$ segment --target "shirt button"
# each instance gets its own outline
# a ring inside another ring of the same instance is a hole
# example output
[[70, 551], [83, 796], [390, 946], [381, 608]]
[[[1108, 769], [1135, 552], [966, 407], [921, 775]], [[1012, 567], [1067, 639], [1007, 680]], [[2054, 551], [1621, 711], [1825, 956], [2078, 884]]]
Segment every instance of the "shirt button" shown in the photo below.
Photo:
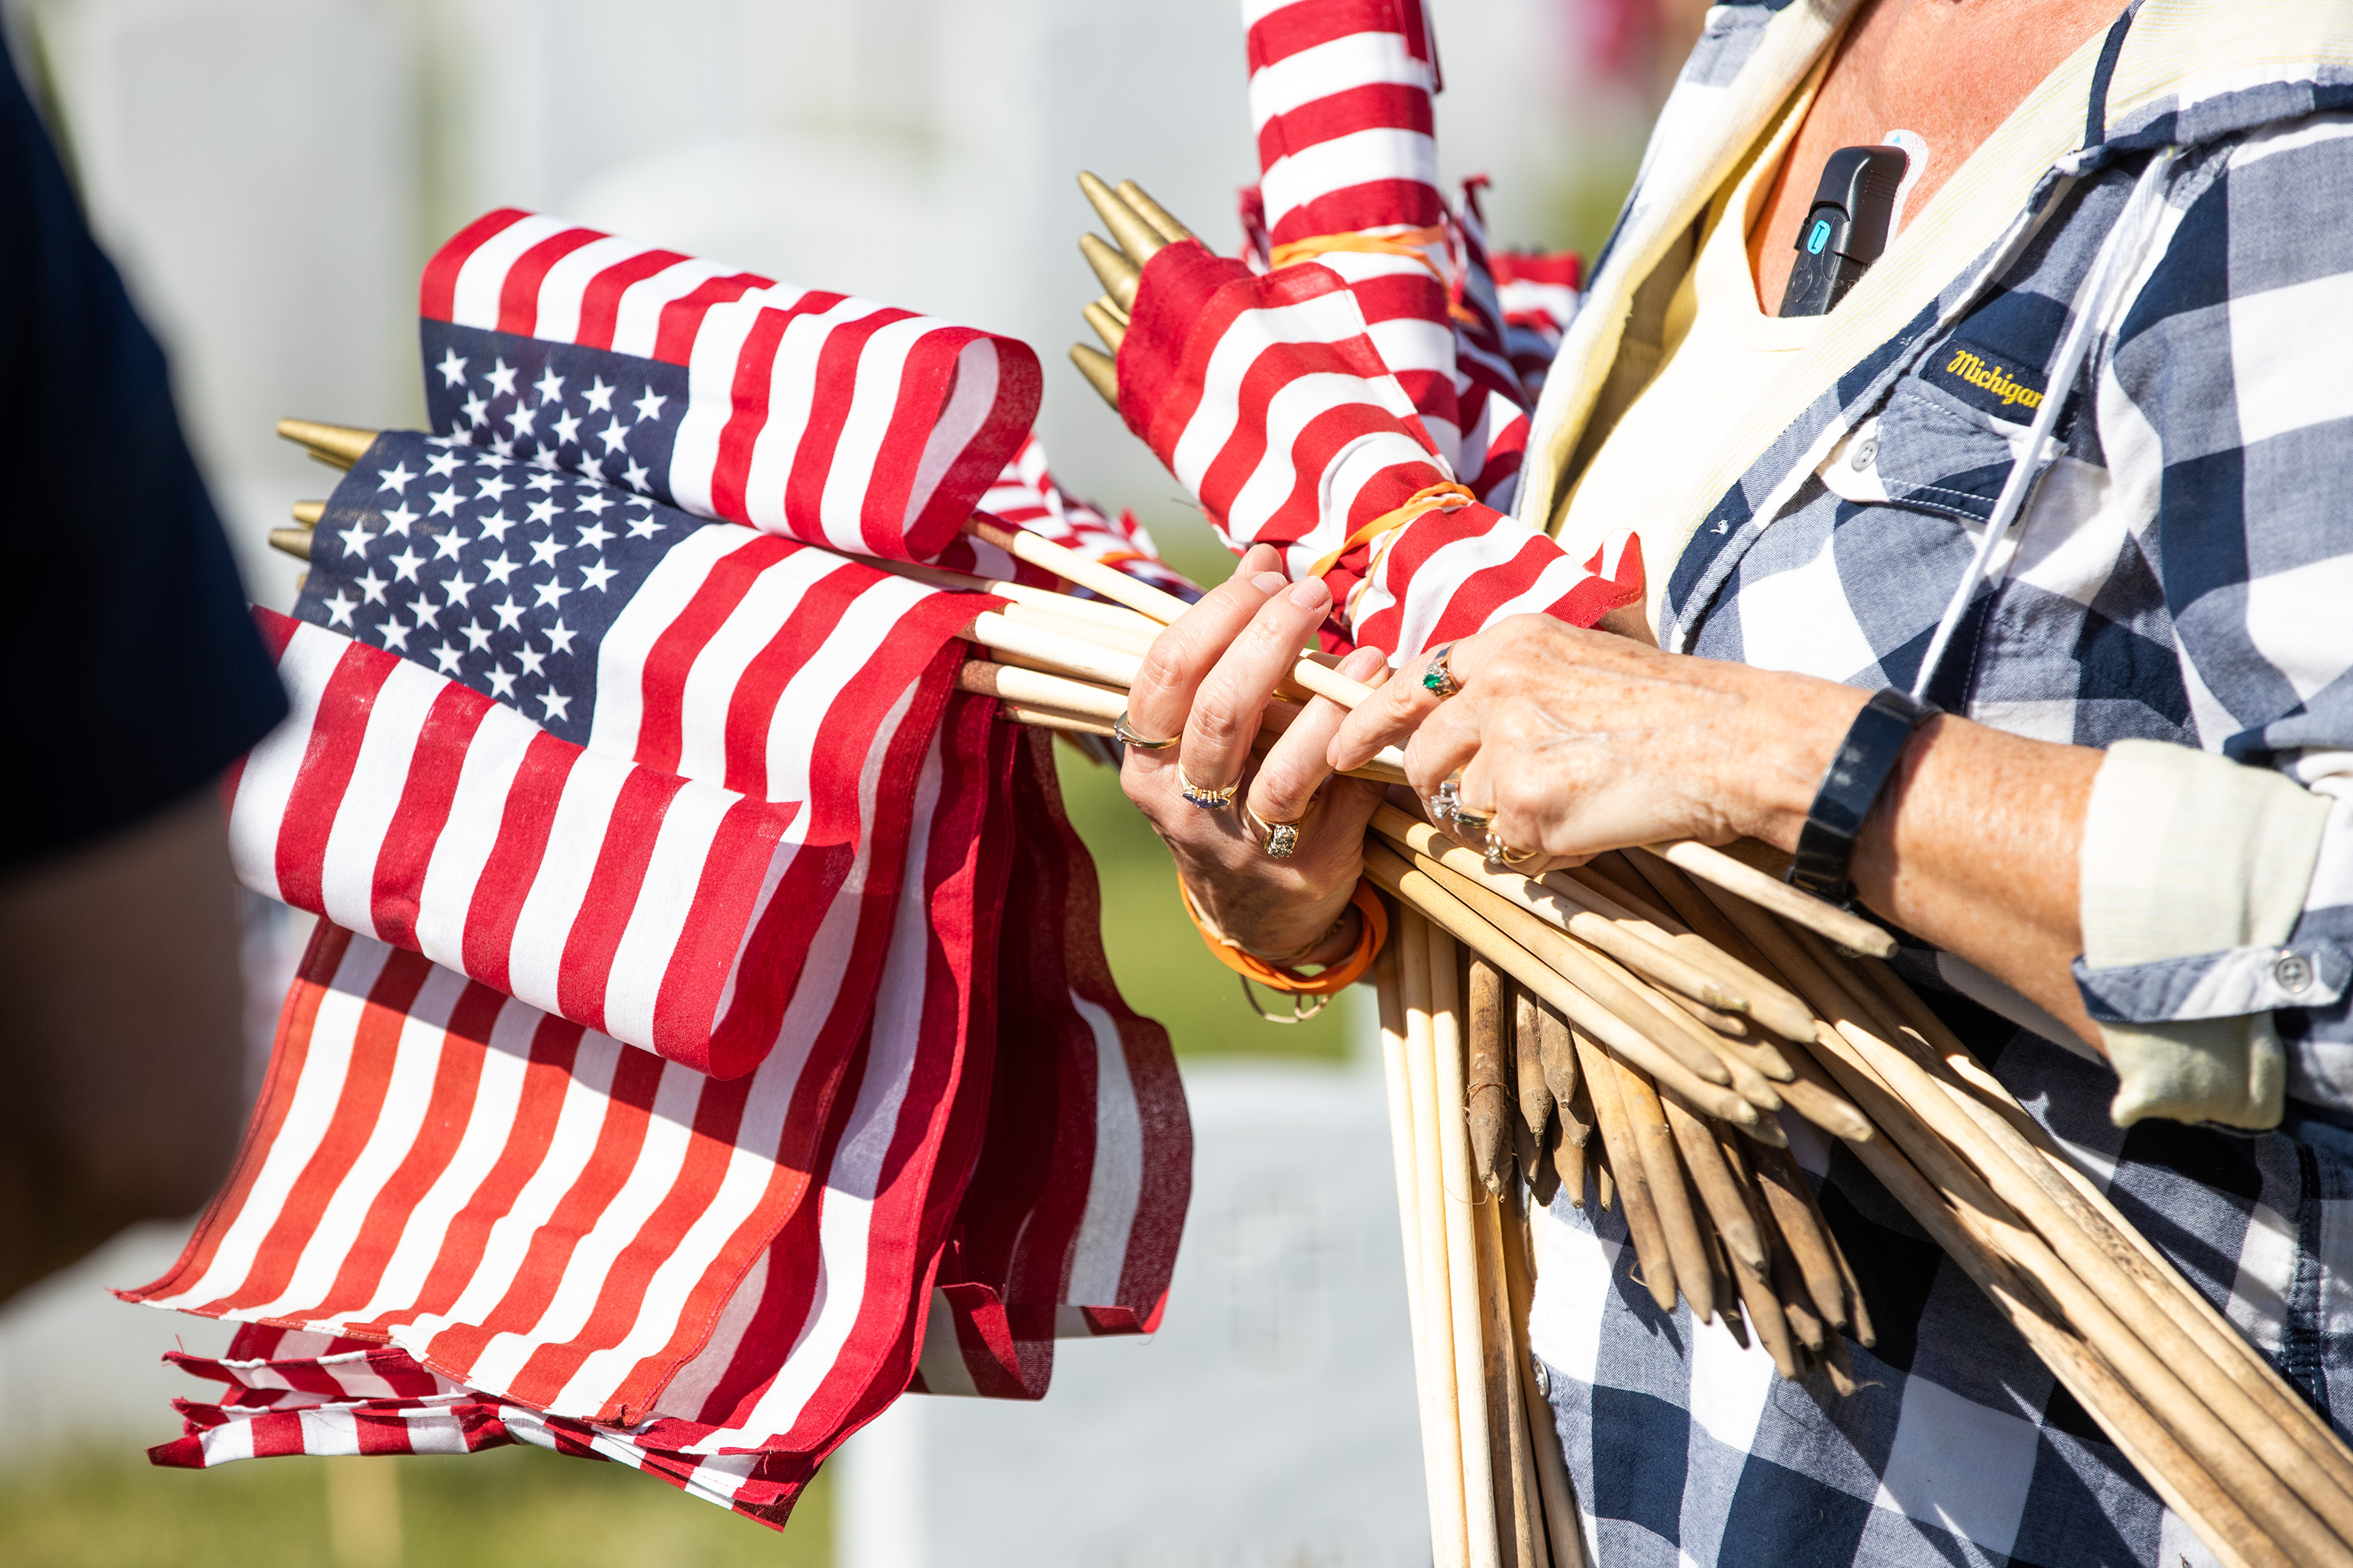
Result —
[[1874, 439], [1867, 439], [1855, 448], [1851, 460], [1851, 467], [1857, 471], [1864, 470], [1874, 459], [1879, 443]]
[[2293, 950], [2282, 952], [2273, 965], [2274, 979], [2281, 987], [2292, 993], [2301, 993], [2310, 985], [2314, 977], [2313, 963], [2304, 955]]

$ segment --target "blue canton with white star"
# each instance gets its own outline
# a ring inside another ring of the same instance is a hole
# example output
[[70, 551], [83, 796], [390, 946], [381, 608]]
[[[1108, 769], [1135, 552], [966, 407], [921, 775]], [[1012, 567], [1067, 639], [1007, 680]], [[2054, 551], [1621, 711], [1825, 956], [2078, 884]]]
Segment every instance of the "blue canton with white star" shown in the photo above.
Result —
[[585, 745], [595, 710], [598, 647], [616, 617], [670, 548], [701, 527], [717, 526], [628, 490], [419, 432], [385, 432], [338, 485], [313, 532], [310, 573], [294, 611], [297, 617], [419, 663], [517, 710], [563, 739]]
[[674, 440], [688, 401], [688, 371], [682, 366], [623, 353], [427, 320], [421, 323], [428, 420], [434, 434], [507, 457], [586, 475], [670, 502], [669, 478]]

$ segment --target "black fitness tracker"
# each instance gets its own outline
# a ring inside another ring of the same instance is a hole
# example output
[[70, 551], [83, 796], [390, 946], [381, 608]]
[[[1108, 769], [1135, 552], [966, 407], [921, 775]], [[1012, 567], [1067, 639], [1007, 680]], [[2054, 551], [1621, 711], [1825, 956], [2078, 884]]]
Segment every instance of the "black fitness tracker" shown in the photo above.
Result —
[[1793, 885], [1842, 906], [1851, 902], [1850, 866], [1856, 841], [1867, 817], [1916, 728], [1939, 710], [1934, 704], [1921, 703], [1891, 688], [1875, 693], [1859, 712], [1839, 747], [1809, 812], [1787, 879]]

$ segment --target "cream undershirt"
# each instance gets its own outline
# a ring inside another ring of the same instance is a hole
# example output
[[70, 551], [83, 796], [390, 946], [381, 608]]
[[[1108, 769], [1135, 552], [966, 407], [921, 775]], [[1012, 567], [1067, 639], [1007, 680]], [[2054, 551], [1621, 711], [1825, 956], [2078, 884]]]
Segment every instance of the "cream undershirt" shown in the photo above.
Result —
[[[1829, 317], [1778, 318], [1761, 310], [1746, 244], [1768, 184], [1812, 99], [1811, 86], [1799, 93], [1707, 210], [1696, 258], [1672, 298], [1665, 316], [1660, 370], [1627, 409], [1572, 488], [1558, 536], [1567, 541], [1599, 540], [1625, 527], [1662, 542], [1682, 531], [1671, 525], [1694, 505], [1694, 488], [1752, 410], [1781, 379], [1795, 355], [1813, 345]], [[1651, 584], [1649, 613], [1655, 631], [1658, 595], [1673, 563], [1651, 559], [1646, 549], [1644, 566]]]

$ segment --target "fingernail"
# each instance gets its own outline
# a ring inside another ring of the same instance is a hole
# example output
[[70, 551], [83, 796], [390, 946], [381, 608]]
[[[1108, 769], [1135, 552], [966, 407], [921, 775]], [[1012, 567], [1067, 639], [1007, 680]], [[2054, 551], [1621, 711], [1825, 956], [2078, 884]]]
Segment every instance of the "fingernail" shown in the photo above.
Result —
[[1321, 578], [1311, 578], [1293, 587], [1289, 596], [1293, 603], [1302, 608], [1318, 608], [1330, 602], [1330, 595], [1327, 586]]
[[1281, 591], [1288, 580], [1279, 572], [1269, 571], [1261, 573], [1252, 579], [1252, 585], [1263, 594], [1271, 595]]
[[1344, 659], [1338, 668], [1340, 672], [1360, 681], [1367, 679], [1384, 666], [1386, 659], [1381, 650], [1374, 646], [1356, 648]]

